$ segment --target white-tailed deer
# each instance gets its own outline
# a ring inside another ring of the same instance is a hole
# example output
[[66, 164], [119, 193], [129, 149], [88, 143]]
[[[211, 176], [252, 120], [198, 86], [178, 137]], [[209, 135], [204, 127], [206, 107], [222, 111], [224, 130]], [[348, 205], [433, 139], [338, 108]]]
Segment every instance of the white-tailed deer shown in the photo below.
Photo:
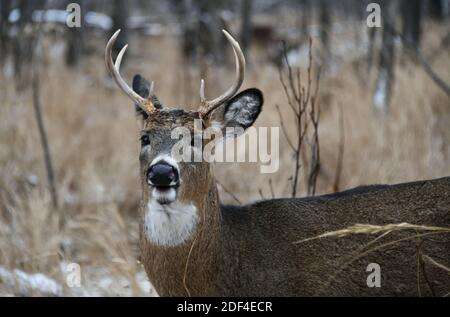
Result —
[[[274, 199], [243, 206], [224, 206], [220, 204], [211, 164], [204, 162], [180, 162], [171, 157], [171, 148], [177, 140], [172, 139], [171, 132], [174, 128], [185, 127], [194, 133], [194, 119], [201, 119], [204, 126], [249, 128], [262, 110], [263, 98], [259, 89], [248, 89], [236, 95], [244, 79], [245, 60], [238, 44], [228, 33], [224, 32], [234, 51], [236, 62], [236, 79], [232, 87], [221, 96], [209, 101], [205, 97], [203, 80], [201, 86], [199, 111], [188, 111], [164, 107], [153, 94], [153, 86], [137, 74], [133, 79], [133, 89], [129, 87], [118, 73], [125, 46], [114, 63], [111, 56], [112, 47], [120, 31], [113, 35], [106, 47], [106, 62], [108, 70], [119, 86], [133, 102], [142, 121], [140, 163], [142, 190], [140, 231], [141, 259], [150, 280], [161, 296], [257, 296], [342, 295], [444, 295], [450, 293], [450, 275], [444, 268], [450, 264], [450, 240], [448, 234], [418, 232], [416, 237], [411, 239], [411, 232], [394, 230], [380, 238], [377, 242], [405, 239], [374, 251], [364, 253], [375, 237], [364, 235], [319, 239], [297, 244], [293, 242], [358, 223], [378, 225], [406, 223], [445, 227], [450, 224], [450, 178], [389, 186], [383, 185], [361, 187], [336, 194], [300, 199]], [[381, 285], [368, 285], [370, 263], [378, 264]], [[435, 263], [424, 262], [425, 255]]]

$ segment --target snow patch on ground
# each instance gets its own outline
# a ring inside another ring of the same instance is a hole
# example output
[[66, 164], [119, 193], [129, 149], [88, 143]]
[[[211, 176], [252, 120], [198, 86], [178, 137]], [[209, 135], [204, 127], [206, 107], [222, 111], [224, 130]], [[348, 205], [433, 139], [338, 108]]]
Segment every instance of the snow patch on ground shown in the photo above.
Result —
[[156, 292], [149, 281], [144, 270], [139, 271], [134, 274], [134, 278], [123, 275], [114, 274], [109, 270], [102, 267], [82, 267], [81, 271], [82, 273], [80, 287], [70, 287], [65, 283], [67, 263], [63, 262], [60, 264], [61, 274], [61, 280], [57, 281], [41, 273], [28, 273], [18, 269], [10, 269], [0, 266], [0, 296], [48, 296], [89, 297], [116, 296], [122, 297], [139, 296], [157, 296]]
[[54, 280], [41, 273], [34, 274], [30, 274], [23, 271], [17, 269], [9, 270], [3, 267], [0, 267], [0, 281], [8, 287], [12, 289], [16, 292], [21, 295], [27, 296], [35, 294], [39, 294], [55, 296], [63, 296], [63, 287]]

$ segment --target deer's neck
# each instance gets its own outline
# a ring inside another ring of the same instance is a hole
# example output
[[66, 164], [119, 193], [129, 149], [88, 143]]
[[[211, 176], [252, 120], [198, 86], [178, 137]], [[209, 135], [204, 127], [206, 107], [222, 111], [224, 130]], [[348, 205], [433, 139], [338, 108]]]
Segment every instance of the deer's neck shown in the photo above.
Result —
[[145, 232], [146, 207], [143, 206], [144, 219], [141, 223], [141, 245], [142, 261], [152, 284], [161, 295], [179, 296], [209, 294], [214, 294], [217, 286], [215, 279], [217, 279], [219, 226], [220, 216], [220, 209], [217, 189], [215, 180], [211, 177], [205, 190], [194, 197], [192, 203], [195, 207], [197, 215], [195, 225], [188, 240], [178, 245], [169, 247], [158, 245], [149, 239]]

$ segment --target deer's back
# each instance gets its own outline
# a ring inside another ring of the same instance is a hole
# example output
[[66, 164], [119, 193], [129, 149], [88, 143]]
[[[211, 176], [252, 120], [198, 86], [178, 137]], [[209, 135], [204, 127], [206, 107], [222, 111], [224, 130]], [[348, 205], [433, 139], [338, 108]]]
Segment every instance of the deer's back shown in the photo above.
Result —
[[[222, 288], [219, 292], [224, 295], [363, 295], [419, 295], [446, 295], [450, 290], [450, 277], [448, 272], [429, 262], [430, 257], [436, 262], [448, 266], [450, 262], [450, 239], [448, 234], [435, 234], [391, 244], [374, 251], [370, 250], [382, 244], [430, 231], [408, 231], [391, 232], [369, 245], [378, 235], [357, 234], [344, 237], [331, 237], [295, 244], [294, 242], [327, 232], [342, 229], [355, 224], [385, 225], [405, 222], [418, 225], [450, 227], [450, 178], [436, 180], [389, 186], [385, 185], [361, 187], [335, 194], [311, 198], [267, 200], [243, 207], [222, 207], [220, 278]], [[381, 287], [368, 288], [367, 281], [369, 274], [366, 269], [370, 263], [379, 264], [381, 272]]]

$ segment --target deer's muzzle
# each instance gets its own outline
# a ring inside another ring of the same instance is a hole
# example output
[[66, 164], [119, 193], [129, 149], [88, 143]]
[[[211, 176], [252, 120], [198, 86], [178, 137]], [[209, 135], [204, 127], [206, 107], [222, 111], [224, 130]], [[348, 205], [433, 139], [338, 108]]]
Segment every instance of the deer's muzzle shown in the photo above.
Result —
[[165, 162], [160, 162], [150, 167], [147, 174], [147, 180], [149, 185], [158, 188], [178, 187], [179, 183], [179, 174], [177, 168]]

